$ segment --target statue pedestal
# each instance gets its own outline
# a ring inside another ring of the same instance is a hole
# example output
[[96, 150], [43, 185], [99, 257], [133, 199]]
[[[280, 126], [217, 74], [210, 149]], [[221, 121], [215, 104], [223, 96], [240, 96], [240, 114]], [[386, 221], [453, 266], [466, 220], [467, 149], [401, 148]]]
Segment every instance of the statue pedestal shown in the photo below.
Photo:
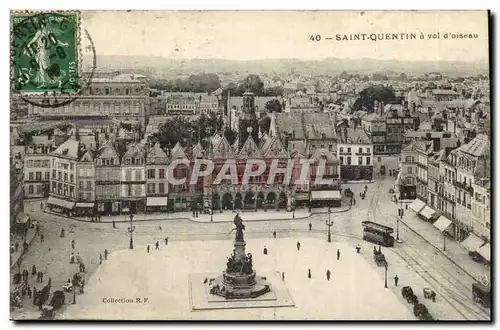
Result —
[[235, 241], [234, 246], [234, 254], [226, 269], [222, 272], [222, 276], [215, 278], [210, 293], [221, 296], [227, 299], [245, 299], [258, 297], [270, 291], [270, 287], [267, 283], [267, 279], [256, 275], [256, 273], [253, 269], [252, 260], [250, 253], [247, 257], [245, 250], [246, 245], [245, 241]]

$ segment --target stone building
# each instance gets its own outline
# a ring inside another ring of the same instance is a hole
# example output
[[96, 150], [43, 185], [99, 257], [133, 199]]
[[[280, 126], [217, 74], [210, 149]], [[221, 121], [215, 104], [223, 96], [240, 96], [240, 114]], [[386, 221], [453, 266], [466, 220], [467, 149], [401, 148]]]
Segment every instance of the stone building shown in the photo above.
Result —
[[79, 157], [79, 142], [70, 137], [56, 149], [52, 153], [51, 175], [50, 182], [51, 187], [50, 196], [47, 201], [48, 206], [54, 211], [61, 213], [70, 214], [74, 207], [77, 200], [76, 170]]
[[126, 150], [121, 159], [121, 190], [120, 194], [121, 200], [121, 212], [133, 214], [145, 212], [146, 210], [146, 149], [144, 143], [131, 143], [126, 146]]
[[50, 190], [50, 180], [52, 153], [55, 149], [53, 140], [49, 139], [47, 135], [43, 136], [33, 136], [31, 143], [25, 145], [24, 160], [24, 199], [46, 198], [49, 196]]
[[62, 106], [56, 107], [42, 107], [34, 105], [38, 102], [44, 102], [44, 96], [34, 97], [33, 102], [28, 105], [28, 114], [30, 118], [51, 119], [55, 118], [76, 119], [90, 118], [95, 119], [106, 117], [112, 117], [126, 122], [143, 125], [145, 118], [145, 109], [148, 103], [149, 91], [145, 77], [140, 75], [124, 74], [120, 74], [116, 71], [103, 71], [99, 74], [93, 76], [89, 87], [85, 88], [80, 96]]
[[340, 161], [340, 177], [342, 181], [357, 181], [361, 180], [366, 181], [373, 181], [373, 166], [374, 162], [373, 155], [374, 149], [369, 137], [361, 127], [345, 127], [339, 129], [338, 133], [337, 154]]
[[167, 178], [167, 167], [169, 163], [169, 159], [165, 151], [161, 149], [159, 144], [156, 144], [147, 150], [146, 165], [146, 171], [147, 175], [146, 180], [146, 193], [147, 199], [146, 203], [147, 211], [167, 211], [168, 203], [169, 184]]
[[97, 213], [106, 215], [113, 214], [119, 214], [121, 211], [121, 179], [120, 152], [113, 146], [112, 139], [99, 148], [96, 154], [95, 161], [95, 195]]
[[471, 211], [473, 232], [488, 241], [491, 241], [491, 180], [487, 177], [482, 179], [478, 179], [477, 182], [472, 184], [473, 192], [473, 197], [471, 200]]
[[79, 154], [81, 155], [77, 164], [76, 172], [77, 186], [77, 201], [74, 210], [77, 215], [82, 215], [93, 216], [95, 212], [95, 170], [94, 153], [91, 149], [86, 149], [82, 146], [80, 146]]

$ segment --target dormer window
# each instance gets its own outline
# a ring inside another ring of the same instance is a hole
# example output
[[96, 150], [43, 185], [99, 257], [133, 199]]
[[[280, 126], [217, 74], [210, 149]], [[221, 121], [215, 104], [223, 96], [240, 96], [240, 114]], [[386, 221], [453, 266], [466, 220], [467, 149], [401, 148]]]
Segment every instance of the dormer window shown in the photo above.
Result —
[[130, 158], [126, 158], [125, 163], [126, 165], [130, 165], [131, 161]]

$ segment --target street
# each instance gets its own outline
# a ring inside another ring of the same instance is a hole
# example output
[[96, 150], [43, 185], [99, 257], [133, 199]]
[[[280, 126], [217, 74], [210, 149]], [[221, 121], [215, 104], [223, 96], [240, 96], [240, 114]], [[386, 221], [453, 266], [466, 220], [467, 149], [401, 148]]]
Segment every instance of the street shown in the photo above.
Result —
[[[80, 222], [38, 211], [30, 215], [40, 221], [45, 238], [43, 243], [37, 236], [21, 262], [21, 270], [26, 269], [30, 270], [33, 265], [44, 272], [44, 284], [34, 283], [34, 276], [30, 276], [29, 284], [41, 289], [47, 280], [51, 276], [53, 290], [59, 289], [78, 269], [77, 264], [70, 264], [69, 259], [72, 252], [81, 256], [86, 266], [86, 276], [88, 280], [99, 266], [99, 255], [106, 249], [110, 252], [108, 259], [113, 258], [115, 252], [128, 249], [130, 235], [127, 230], [129, 223], [116, 223], [116, 229], [109, 223]], [[432, 288], [438, 294], [438, 301], [428, 308], [443, 319], [489, 319], [489, 312], [472, 301], [471, 286], [474, 280], [434, 247], [417, 234], [400, 223], [399, 227], [402, 243], [397, 245], [392, 249], [384, 249], [389, 261], [391, 274], [397, 274], [402, 279], [401, 284], [414, 286], [420, 292], [424, 286]], [[398, 205], [391, 201], [388, 191], [393, 185], [391, 178], [368, 185], [367, 199], [363, 200], [358, 195], [365, 185], [348, 185], [356, 196], [356, 205], [347, 212], [330, 215], [333, 224], [331, 228], [334, 242], [346, 242], [353, 247], [359, 242], [362, 244], [365, 258], [371, 262], [371, 254], [372, 244], [361, 241], [362, 233], [361, 221], [368, 220], [388, 225], [396, 228], [396, 218]], [[157, 220], [159, 221], [134, 222], [136, 228], [133, 234], [134, 248], [138, 250], [145, 250], [148, 243], [153, 250], [157, 240], [161, 249], [165, 246], [165, 238], [169, 237], [169, 248], [174, 249], [177, 241], [208, 241], [233, 239], [229, 234], [233, 227], [232, 223], [221, 222], [203, 223], [187, 220]], [[329, 218], [329, 214], [317, 214], [305, 219], [285, 220], [255, 221], [247, 222], [246, 236], [248, 240], [268, 238], [271, 242], [273, 230], [279, 238], [293, 237], [298, 239], [307, 238], [326, 239], [328, 228], [324, 222]], [[28, 301], [21, 312], [13, 312], [13, 318], [30, 318], [37, 317], [38, 311]], [[73, 293], [66, 295], [66, 303], [73, 303]], [[403, 221], [415, 216], [408, 210]], [[62, 228], [66, 231], [65, 237], [59, 237]], [[393, 292], [400, 298], [400, 290], [396, 288]], [[71, 240], [75, 240], [75, 250], [71, 246]], [[313, 230], [308, 230], [311, 222]]]

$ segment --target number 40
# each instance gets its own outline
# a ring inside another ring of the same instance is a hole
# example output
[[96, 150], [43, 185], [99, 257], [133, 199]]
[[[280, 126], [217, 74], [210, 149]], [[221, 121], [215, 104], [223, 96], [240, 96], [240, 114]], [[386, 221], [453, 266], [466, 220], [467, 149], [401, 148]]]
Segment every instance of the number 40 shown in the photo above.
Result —
[[311, 35], [309, 39], [312, 41], [320, 41], [321, 39], [321, 35], [317, 34], [315, 35]]

